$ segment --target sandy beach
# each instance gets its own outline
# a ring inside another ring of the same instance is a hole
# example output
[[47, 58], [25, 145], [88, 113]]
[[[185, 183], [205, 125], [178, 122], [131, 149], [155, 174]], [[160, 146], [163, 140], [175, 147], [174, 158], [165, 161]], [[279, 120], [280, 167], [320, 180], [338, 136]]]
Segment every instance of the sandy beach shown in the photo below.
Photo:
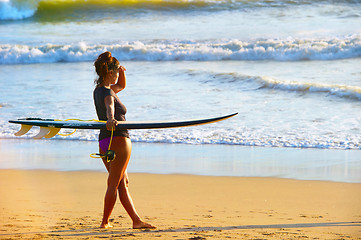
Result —
[[271, 178], [215, 177], [187, 175], [164, 175], [129, 173], [130, 189], [137, 209], [145, 220], [157, 226], [157, 230], [132, 230], [131, 222], [120, 203], [118, 202], [112, 215], [113, 229], [105, 230], [98, 228], [101, 220], [104, 194], [107, 174], [102, 172], [88, 171], [77, 171], [69, 172], [38, 170], [0, 170], [0, 239], [93, 239], [97, 238], [122, 239], [361, 239], [361, 183], [343, 183], [320, 181], [307, 181]]

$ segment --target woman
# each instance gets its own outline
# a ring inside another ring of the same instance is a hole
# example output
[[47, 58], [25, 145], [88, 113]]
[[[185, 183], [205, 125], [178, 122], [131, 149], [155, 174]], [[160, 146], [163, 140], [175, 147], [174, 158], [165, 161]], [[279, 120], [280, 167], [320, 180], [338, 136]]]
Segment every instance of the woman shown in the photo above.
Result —
[[116, 94], [125, 88], [126, 84], [126, 80], [124, 71], [127, 70], [122, 66], [120, 66], [119, 62], [116, 58], [112, 57], [110, 52], [103, 52], [94, 63], [96, 71], [99, 77], [95, 82], [96, 86], [94, 93], [94, 102], [99, 120], [106, 121], [106, 126], [107, 130], [100, 130], [99, 143], [100, 153], [104, 154], [108, 149], [110, 143], [112, 148], [109, 148], [115, 152], [115, 159], [111, 161], [107, 161], [104, 157], [103, 161], [109, 174], [107, 184], [107, 190], [105, 195], [103, 219], [100, 228], [108, 228], [112, 227], [109, 223], [109, 219], [115, 204], [118, 192], [121, 203], [133, 221], [133, 228], [156, 228], [153, 226], [143, 221], [137, 213], [132, 201], [128, 188], [128, 180], [126, 170], [127, 165], [129, 161], [132, 147], [130, 138], [127, 130], [116, 130], [112, 131], [117, 125], [117, 121], [125, 121], [126, 108], [119, 99]]

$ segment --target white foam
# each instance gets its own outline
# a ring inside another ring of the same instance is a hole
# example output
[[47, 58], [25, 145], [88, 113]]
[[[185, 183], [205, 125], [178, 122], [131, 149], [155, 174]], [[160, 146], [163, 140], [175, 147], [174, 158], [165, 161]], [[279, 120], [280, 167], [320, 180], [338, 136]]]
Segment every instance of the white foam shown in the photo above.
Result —
[[51, 62], [67, 62], [92, 61], [96, 58], [98, 54], [105, 50], [110, 50], [119, 60], [152, 61], [208, 61], [231, 60], [267, 60], [288, 61], [311, 60], [329, 60], [361, 57], [361, 35], [353, 35], [342, 38], [316, 39], [257, 40], [246, 42], [238, 40], [206, 41], [190, 41], [164, 40], [125, 42], [110, 45], [94, 44], [88, 44], [84, 42], [72, 44], [48, 44], [40, 46], [18, 45], [14, 45], [10, 44], [0, 45], [0, 64], [42, 63]]
[[[141, 130], [131, 130], [131, 138], [133, 142], [152, 143], [169, 143], [173, 144], [177, 143], [184, 144], [211, 144], [234, 145], [248, 146], [271, 147], [305, 148], [330, 149], [340, 149], [347, 150], [352, 149], [361, 151], [360, 138], [350, 138], [346, 136], [339, 136], [333, 138], [329, 136], [319, 137], [321, 136], [285, 136], [281, 137], [276, 135], [268, 134], [269, 135], [264, 134], [260, 135], [256, 134], [250, 130], [244, 129], [242, 133], [235, 131], [233, 134], [225, 133], [223, 129], [211, 131], [190, 131], [186, 129], [183, 129], [178, 131], [156, 130], [149, 131]], [[97, 141], [97, 131], [85, 130], [80, 130], [68, 137], [56, 136], [52, 139], [76, 140], [83, 141]], [[0, 132], [1, 138], [14, 138], [13, 133], [15, 130]], [[38, 129], [34, 129], [28, 134], [21, 137], [23, 138], [32, 138], [38, 131]]]

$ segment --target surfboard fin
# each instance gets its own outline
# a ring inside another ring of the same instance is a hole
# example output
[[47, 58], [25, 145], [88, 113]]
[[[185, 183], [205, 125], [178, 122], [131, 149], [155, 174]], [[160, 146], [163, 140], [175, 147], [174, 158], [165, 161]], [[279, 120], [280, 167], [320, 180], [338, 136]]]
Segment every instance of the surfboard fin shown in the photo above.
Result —
[[32, 138], [36, 139], [40, 139], [44, 137], [49, 134], [50, 134], [51, 130], [51, 128], [49, 127], [40, 127], [40, 131], [37, 135]]
[[17, 136], [21, 136], [27, 133], [32, 127], [31, 125], [27, 125], [21, 124], [21, 129], [13, 135]]
[[52, 127], [51, 126], [50, 131], [47, 135], [43, 136], [46, 138], [52, 138], [53, 137], [59, 132], [61, 128], [57, 128]]

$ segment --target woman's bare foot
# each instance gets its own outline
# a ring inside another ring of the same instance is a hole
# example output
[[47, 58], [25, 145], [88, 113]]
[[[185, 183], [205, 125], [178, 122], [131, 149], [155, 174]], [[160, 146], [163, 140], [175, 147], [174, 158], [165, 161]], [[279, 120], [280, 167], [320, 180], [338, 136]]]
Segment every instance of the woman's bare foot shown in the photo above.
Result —
[[100, 228], [108, 229], [109, 228], [113, 228], [113, 226], [108, 223], [106, 224], [102, 223], [100, 226]]
[[155, 229], [156, 227], [148, 223], [141, 221], [136, 223], [134, 221], [133, 224], [133, 229]]

